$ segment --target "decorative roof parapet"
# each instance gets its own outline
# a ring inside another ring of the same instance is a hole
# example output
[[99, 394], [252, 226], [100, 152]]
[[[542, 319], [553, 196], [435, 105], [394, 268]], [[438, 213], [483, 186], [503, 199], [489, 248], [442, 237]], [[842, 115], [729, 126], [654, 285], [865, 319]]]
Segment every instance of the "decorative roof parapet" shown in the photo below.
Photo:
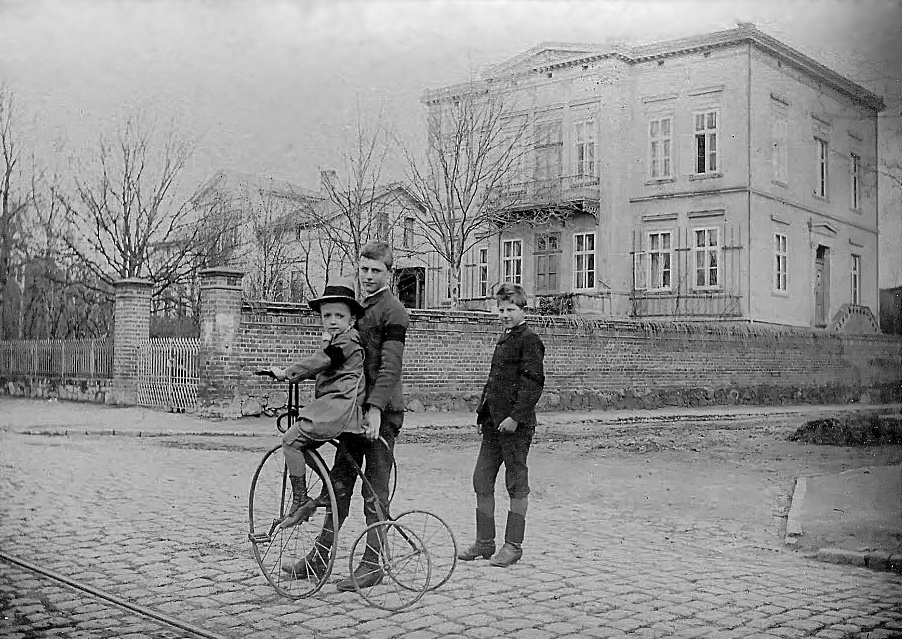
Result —
[[[604, 59], [615, 59], [632, 64], [696, 52], [728, 47], [747, 42], [827, 84], [841, 93], [876, 111], [885, 110], [885, 103], [881, 97], [777, 39], [759, 30], [752, 23], [740, 23], [736, 28], [644, 45], [628, 47], [617, 45], [583, 45], [556, 43], [542, 43], [504, 62], [488, 67], [482, 81], [475, 81], [424, 91], [421, 102], [432, 104], [464, 95], [475, 88], [482, 92], [488, 92], [488, 85], [502, 79], [592, 63]], [[561, 50], [572, 49], [574, 54], [531, 66], [520, 66], [538, 53], [552, 49]]]

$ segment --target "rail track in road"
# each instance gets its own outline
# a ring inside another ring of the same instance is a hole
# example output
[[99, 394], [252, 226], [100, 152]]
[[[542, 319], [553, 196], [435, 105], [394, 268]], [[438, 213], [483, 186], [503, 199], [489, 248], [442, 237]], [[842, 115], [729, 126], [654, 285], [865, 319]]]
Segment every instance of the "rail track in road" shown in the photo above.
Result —
[[[148, 635], [170, 639], [231, 639], [226, 636], [208, 631], [193, 624], [111, 594], [39, 566], [0, 550], [0, 639], [9, 636], [23, 637], [40, 636], [51, 628], [61, 638], [67, 637], [66, 630], [70, 629], [73, 635], [84, 636], [86, 631], [96, 631], [98, 636], [118, 637], [126, 630], [136, 636]], [[78, 596], [95, 601], [93, 605], [73, 604], [73, 598]], [[47, 581], [65, 588], [47, 586]], [[39, 587], [35, 581], [35, 577], [43, 582]], [[128, 620], [136, 617], [143, 621], [137, 622]]]

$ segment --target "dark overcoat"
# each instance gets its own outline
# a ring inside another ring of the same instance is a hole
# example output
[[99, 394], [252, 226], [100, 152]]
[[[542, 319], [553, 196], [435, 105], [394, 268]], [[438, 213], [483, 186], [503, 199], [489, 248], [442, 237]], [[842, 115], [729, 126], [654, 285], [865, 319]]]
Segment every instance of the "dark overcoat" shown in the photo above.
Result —
[[535, 408], [544, 388], [544, 344], [535, 332], [524, 322], [499, 336], [493, 355], [489, 375], [477, 409], [477, 418], [480, 423], [490, 423], [497, 426], [507, 417], [511, 417], [520, 424], [535, 426], [536, 422]]

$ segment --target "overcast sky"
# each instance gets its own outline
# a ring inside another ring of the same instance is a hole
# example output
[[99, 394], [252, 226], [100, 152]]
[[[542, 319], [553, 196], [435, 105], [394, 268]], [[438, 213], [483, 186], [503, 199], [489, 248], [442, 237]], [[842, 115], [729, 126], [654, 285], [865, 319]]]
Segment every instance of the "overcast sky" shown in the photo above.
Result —
[[[897, 0], [626, 1], [369, 1], [293, 2], [273, 0], [70, 0], [53, 2], [0, 0], [0, 79], [12, 86], [35, 146], [47, 156], [54, 145], [77, 157], [102, 132], [111, 133], [125, 117], [137, 114], [174, 124], [183, 136], [198, 141], [189, 179], [198, 182], [221, 169], [272, 176], [315, 188], [320, 168], [340, 167], [341, 153], [359, 112], [372, 119], [379, 110], [403, 138], [414, 139], [421, 127], [420, 95], [424, 89], [453, 83], [544, 41], [641, 43], [733, 27], [738, 20], [748, 22], [885, 97], [889, 108], [883, 118], [891, 130], [902, 131], [902, 4]], [[902, 257], [886, 255], [882, 283], [902, 284]], [[896, 208], [896, 217], [883, 225], [897, 254], [902, 213]]]

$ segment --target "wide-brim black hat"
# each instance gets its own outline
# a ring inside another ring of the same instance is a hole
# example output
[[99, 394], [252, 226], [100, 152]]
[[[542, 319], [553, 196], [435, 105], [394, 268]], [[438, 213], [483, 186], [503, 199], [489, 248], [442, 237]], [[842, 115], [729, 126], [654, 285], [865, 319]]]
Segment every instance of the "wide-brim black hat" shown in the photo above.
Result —
[[359, 317], [364, 314], [364, 310], [361, 304], [356, 300], [354, 288], [345, 281], [339, 281], [334, 283], [325, 285], [323, 295], [308, 302], [309, 307], [318, 313], [322, 304], [332, 302], [339, 302], [347, 304], [353, 314]]

